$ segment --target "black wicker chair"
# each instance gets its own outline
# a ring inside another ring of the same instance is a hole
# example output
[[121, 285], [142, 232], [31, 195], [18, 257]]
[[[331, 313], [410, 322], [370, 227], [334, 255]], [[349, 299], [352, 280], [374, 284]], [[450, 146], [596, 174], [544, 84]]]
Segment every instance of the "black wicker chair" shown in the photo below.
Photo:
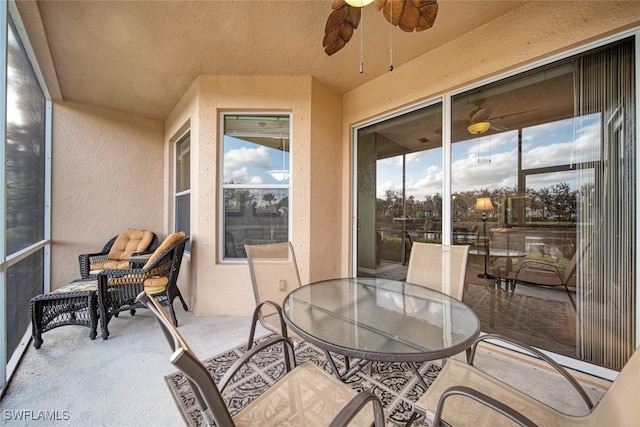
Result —
[[[112, 247], [119, 235], [116, 235], [105, 244], [101, 252], [95, 253], [83, 254], [79, 255], [79, 266], [81, 278], [86, 279], [97, 278], [97, 274], [91, 274], [91, 265], [108, 260], [108, 257]], [[148, 247], [137, 252], [132, 253], [131, 256], [139, 255], [154, 252], [158, 245], [158, 238], [156, 234], [152, 232], [152, 240]]]
[[[143, 304], [136, 301], [137, 296], [144, 290], [170, 309], [171, 317], [174, 325], [178, 325], [173, 306], [173, 301], [177, 296], [180, 300], [184, 310], [188, 312], [188, 308], [177, 285], [177, 281], [185, 246], [190, 237], [185, 237], [183, 233], [176, 233], [168, 237], [158, 248], [144, 267], [127, 270], [103, 270], [98, 277], [98, 304], [101, 330], [103, 340], [109, 337], [108, 324], [112, 317], [117, 317], [120, 312], [129, 311], [133, 316], [137, 308], [146, 308]], [[175, 240], [169, 246], [164, 243], [170, 240]]]

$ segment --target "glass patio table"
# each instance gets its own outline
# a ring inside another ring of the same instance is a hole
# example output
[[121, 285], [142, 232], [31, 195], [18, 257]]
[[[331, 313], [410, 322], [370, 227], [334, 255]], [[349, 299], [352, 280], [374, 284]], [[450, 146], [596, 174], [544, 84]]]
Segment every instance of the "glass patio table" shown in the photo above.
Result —
[[[417, 375], [415, 363], [443, 359], [468, 349], [480, 333], [480, 323], [478, 317], [469, 307], [452, 297], [431, 289], [402, 281], [378, 278], [355, 277], [325, 280], [300, 287], [288, 294], [283, 303], [283, 311], [285, 322], [296, 334], [321, 348], [327, 357], [334, 374], [340, 379], [345, 380], [371, 361], [406, 362]], [[330, 352], [345, 356], [346, 372], [340, 373]], [[349, 357], [358, 359], [355, 366], [350, 367]]]

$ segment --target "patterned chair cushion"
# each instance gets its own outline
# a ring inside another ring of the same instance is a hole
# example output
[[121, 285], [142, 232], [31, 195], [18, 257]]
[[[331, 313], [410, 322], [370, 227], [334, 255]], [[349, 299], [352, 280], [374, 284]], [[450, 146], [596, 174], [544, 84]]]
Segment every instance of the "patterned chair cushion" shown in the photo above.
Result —
[[97, 280], [96, 279], [92, 280], [80, 280], [72, 282], [51, 292], [52, 293], [64, 293], [73, 292], [90, 291], [97, 292]]

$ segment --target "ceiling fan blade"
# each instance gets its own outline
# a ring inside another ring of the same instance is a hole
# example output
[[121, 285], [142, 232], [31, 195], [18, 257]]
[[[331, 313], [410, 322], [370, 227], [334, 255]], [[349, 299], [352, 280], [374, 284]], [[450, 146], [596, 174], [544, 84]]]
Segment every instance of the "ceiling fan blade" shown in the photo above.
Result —
[[470, 119], [470, 123], [475, 123], [489, 120], [490, 114], [491, 114], [491, 110], [487, 108], [484, 108], [480, 107], [479, 109], [474, 112], [471, 113]]
[[438, 7], [437, 0], [376, 0], [375, 4], [378, 10], [382, 9], [386, 20], [406, 32], [418, 31], [422, 31], [432, 27], [438, 12]]
[[359, 26], [361, 15], [361, 8], [352, 7], [343, 0], [334, 0], [332, 7], [332, 11], [325, 25], [325, 34], [323, 40], [323, 47], [327, 55], [331, 55], [342, 49], [351, 38], [354, 30]]
[[537, 111], [537, 109], [532, 109], [528, 110], [512, 113], [494, 117], [491, 117], [490, 121], [491, 120], [498, 120], [513, 116], [518, 115], [525, 114], [530, 112]]
[[[467, 120], [454, 120], [451, 125], [451, 129], [455, 134], [455, 132], [460, 130], [461, 129], [466, 129], [468, 122]], [[442, 133], [442, 127], [440, 126], [433, 131], [437, 135], [441, 135]]]

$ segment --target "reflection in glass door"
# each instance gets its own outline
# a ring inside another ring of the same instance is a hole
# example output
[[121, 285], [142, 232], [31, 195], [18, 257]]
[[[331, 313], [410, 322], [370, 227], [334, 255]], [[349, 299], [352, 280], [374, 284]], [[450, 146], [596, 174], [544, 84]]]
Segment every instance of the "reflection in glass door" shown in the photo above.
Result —
[[[499, 333], [564, 357], [568, 364], [620, 370], [635, 349], [637, 312], [636, 302], [636, 148], [634, 40], [628, 39], [468, 91], [451, 96], [451, 133], [443, 141], [441, 104], [434, 104], [357, 130], [357, 275], [405, 279], [411, 244], [417, 241], [471, 245], [463, 301], [473, 308], [480, 319], [483, 331]], [[443, 174], [451, 174], [451, 215], [443, 217]], [[443, 148], [450, 145], [451, 164], [443, 165]], [[442, 236], [443, 223], [450, 225], [451, 235]]]
[[435, 104], [358, 130], [357, 147], [358, 186], [357, 209], [358, 222], [357, 249], [357, 261], [358, 275], [401, 279], [405, 278], [411, 246], [414, 241], [431, 242], [442, 242], [442, 173], [442, 104]]
[[[635, 348], [634, 264], [635, 256], [635, 168], [633, 78], [633, 43], [627, 42], [580, 56], [452, 97], [452, 227], [454, 231], [464, 229], [478, 229], [470, 253], [465, 300], [481, 318], [483, 331], [503, 334], [555, 353], [616, 370], [621, 368]], [[480, 207], [479, 200], [487, 198], [492, 202]]]

